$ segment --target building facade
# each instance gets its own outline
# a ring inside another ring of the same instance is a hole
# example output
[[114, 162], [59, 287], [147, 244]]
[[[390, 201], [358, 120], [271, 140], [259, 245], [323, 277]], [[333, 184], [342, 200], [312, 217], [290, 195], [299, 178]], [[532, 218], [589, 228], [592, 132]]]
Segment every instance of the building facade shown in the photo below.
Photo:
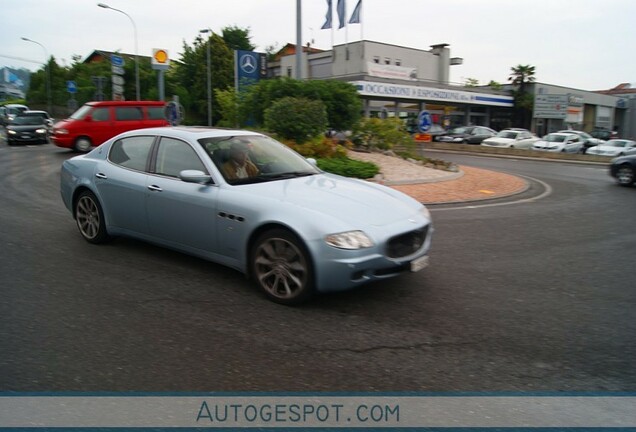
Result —
[[[397, 116], [401, 118], [413, 118], [423, 110], [429, 111], [434, 122], [447, 127], [458, 125], [482, 125], [498, 129], [519, 126], [513, 123], [513, 89], [509, 85], [498, 91], [488, 87], [470, 87], [450, 84], [449, 79], [451, 67], [462, 64], [462, 59], [452, 57], [448, 44], [432, 45], [429, 50], [411, 48], [370, 41], [358, 41], [335, 46], [329, 52], [303, 46], [301, 74], [302, 79], [334, 79], [347, 81], [355, 85], [363, 101], [365, 116]], [[590, 131], [596, 128], [616, 129], [624, 136], [630, 126], [625, 99], [614, 95], [538, 83], [530, 83], [527, 89], [534, 97], [534, 105], [531, 129], [539, 135], [568, 128]], [[289, 44], [268, 67], [270, 77], [296, 77], [295, 47]], [[636, 105], [636, 91], [632, 102]]]

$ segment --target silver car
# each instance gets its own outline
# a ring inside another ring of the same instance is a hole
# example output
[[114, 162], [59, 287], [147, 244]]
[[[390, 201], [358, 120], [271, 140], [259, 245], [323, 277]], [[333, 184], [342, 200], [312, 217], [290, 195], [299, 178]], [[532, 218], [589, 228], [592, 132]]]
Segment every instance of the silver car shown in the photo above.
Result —
[[536, 141], [532, 146], [533, 150], [570, 153], [579, 153], [583, 147], [583, 140], [579, 135], [572, 133], [564, 133], [554, 132], [556, 133], [551, 133], [545, 136], [540, 140]]
[[406, 195], [384, 186], [321, 172], [313, 160], [307, 160], [271, 138], [254, 132], [180, 127], [128, 131], [112, 139], [85, 155], [77, 156], [62, 163], [61, 193], [64, 203], [75, 219], [81, 235], [90, 243], [101, 243], [113, 236], [130, 236], [197, 256], [234, 268], [250, 276], [269, 298], [282, 304], [293, 304], [308, 299], [313, 293], [347, 289], [406, 272], [419, 270], [427, 266], [432, 230], [430, 214], [423, 205]]

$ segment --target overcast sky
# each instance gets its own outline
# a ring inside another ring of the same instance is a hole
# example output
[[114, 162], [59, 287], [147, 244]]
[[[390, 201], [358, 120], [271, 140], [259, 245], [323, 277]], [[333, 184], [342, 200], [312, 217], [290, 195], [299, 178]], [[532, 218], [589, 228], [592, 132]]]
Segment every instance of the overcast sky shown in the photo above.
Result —
[[[512, 66], [526, 63], [536, 67], [536, 81], [586, 90], [608, 89], [624, 82], [636, 83], [636, 0], [364, 0], [362, 24], [334, 31], [333, 41], [337, 44], [363, 39], [427, 50], [434, 44], [449, 43], [452, 57], [462, 57], [465, 64], [451, 67], [451, 81], [461, 83], [472, 77], [484, 85], [491, 80], [506, 83]], [[41, 43], [60, 64], [70, 64], [72, 56], [76, 54], [84, 58], [95, 49], [135, 53], [133, 25], [124, 14], [98, 7], [94, 0], [0, 0], [0, 66], [24, 67], [35, 71], [45, 56], [41, 46], [20, 40], [25, 37]], [[249, 27], [253, 42], [261, 50], [270, 45], [282, 46], [296, 40], [296, 0], [102, 0], [110, 6], [122, 10], [131, 16], [137, 26], [139, 55], [150, 56], [153, 48], [168, 49], [171, 58], [178, 59], [184, 41], [191, 45], [199, 30], [208, 27], [219, 34], [225, 26]], [[327, 0], [302, 0], [302, 24], [303, 44], [314, 40], [313, 47], [331, 49], [332, 31], [320, 29], [325, 18]], [[347, 16], [352, 12], [357, 0], [347, 0]]]

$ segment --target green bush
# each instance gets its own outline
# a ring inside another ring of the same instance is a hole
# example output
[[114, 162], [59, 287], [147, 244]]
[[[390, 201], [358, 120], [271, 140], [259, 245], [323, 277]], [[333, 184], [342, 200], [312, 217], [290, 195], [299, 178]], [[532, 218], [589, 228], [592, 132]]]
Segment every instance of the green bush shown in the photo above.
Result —
[[371, 162], [367, 162], [350, 159], [346, 157], [340, 158], [318, 159], [317, 163], [319, 168], [325, 171], [343, 176], [364, 179], [368, 179], [373, 177], [379, 173], [379, 167]]
[[312, 100], [301, 98], [285, 97], [274, 102], [271, 107], [265, 111], [265, 127], [271, 131], [286, 139], [293, 139], [297, 144], [302, 144], [317, 136], [321, 135], [327, 129], [327, 115], [324, 103], [318, 100]]
[[318, 136], [302, 144], [297, 144], [295, 141], [277, 137], [276, 138], [283, 143], [303, 156], [307, 157], [322, 158], [338, 158], [346, 156], [347, 150], [344, 146], [340, 145], [333, 139], [322, 136]]
[[352, 141], [355, 145], [371, 149], [375, 149], [388, 150], [397, 145], [410, 146], [413, 142], [411, 135], [408, 132], [404, 123], [398, 118], [378, 119], [380, 118], [363, 118], [356, 126], [353, 131], [352, 137]]

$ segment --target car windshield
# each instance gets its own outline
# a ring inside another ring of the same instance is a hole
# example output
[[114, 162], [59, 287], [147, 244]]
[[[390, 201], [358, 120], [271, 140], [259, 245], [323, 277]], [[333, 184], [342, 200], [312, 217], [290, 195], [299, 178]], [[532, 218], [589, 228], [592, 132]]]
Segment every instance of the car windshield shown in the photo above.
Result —
[[449, 133], [454, 134], [462, 134], [469, 133], [470, 131], [468, 128], [464, 127], [459, 127], [451, 129]]
[[516, 139], [518, 132], [504, 130], [497, 133], [497, 137], [511, 139]]
[[548, 135], [545, 137], [545, 141], [550, 142], [564, 142], [566, 137], [565, 135]]
[[88, 105], [85, 105], [81, 107], [70, 116], [70, 118], [76, 120], [80, 120], [84, 118], [92, 108], [92, 107]]
[[242, 135], [238, 136], [213, 137], [198, 139], [199, 143], [205, 150], [229, 184], [235, 185], [271, 181], [319, 174], [321, 171], [299, 155], [284, 145], [269, 137], [260, 135]]
[[16, 116], [11, 122], [11, 124], [16, 125], [40, 125], [44, 124], [44, 122], [42, 118], [38, 116]]

